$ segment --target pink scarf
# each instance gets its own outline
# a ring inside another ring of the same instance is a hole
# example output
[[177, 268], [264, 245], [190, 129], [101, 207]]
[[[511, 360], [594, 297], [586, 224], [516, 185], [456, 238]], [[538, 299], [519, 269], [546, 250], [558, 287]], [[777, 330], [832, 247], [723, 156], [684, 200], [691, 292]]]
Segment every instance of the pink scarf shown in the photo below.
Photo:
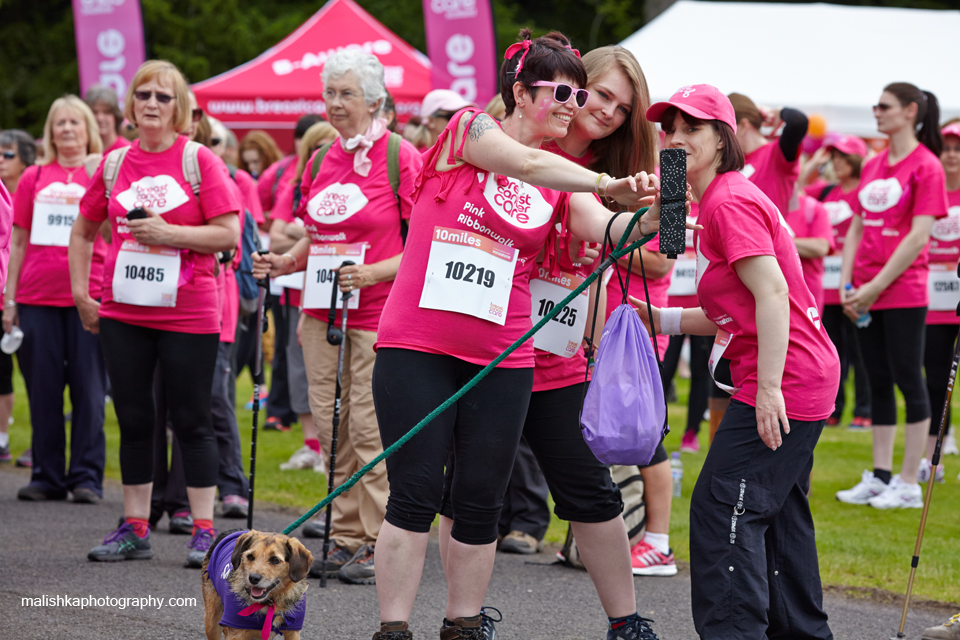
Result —
[[271, 634], [275, 612], [275, 604], [268, 605], [264, 604], [254, 604], [245, 608], [238, 612], [240, 616], [249, 616], [267, 607], [267, 611], [261, 633], [262, 640], [268, 640]]
[[340, 141], [343, 148], [348, 151], [358, 149], [354, 154], [354, 171], [363, 177], [367, 177], [372, 167], [372, 161], [368, 157], [368, 152], [375, 142], [381, 138], [387, 132], [386, 125], [386, 120], [381, 118], [374, 118], [370, 126], [364, 134], [355, 136], [347, 140], [341, 136]]

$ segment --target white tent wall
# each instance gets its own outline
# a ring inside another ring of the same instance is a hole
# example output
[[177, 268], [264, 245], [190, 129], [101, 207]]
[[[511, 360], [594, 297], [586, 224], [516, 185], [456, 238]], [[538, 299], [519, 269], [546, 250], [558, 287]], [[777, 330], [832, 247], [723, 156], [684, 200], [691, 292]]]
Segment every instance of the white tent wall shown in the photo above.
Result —
[[935, 94], [941, 105], [941, 121], [960, 115], [960, 12], [815, 4], [778, 4], [681, 0], [620, 44], [635, 54], [644, 71], [653, 101], [666, 100], [681, 86], [702, 83], [715, 85], [725, 93], [738, 92], [750, 96], [756, 103], [772, 106], [790, 106], [825, 118], [829, 130], [869, 137], [879, 137], [870, 106], [876, 103], [885, 85], [903, 80]]

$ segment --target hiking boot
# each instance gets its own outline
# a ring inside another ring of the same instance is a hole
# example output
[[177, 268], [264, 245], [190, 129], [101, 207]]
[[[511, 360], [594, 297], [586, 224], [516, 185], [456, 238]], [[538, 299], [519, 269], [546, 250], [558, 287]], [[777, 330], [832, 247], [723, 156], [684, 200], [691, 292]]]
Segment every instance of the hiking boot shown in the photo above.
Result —
[[29, 484], [18, 491], [17, 498], [24, 501], [32, 501], [65, 500], [67, 496], [67, 491], [47, 491], [33, 484]]
[[80, 504], [96, 504], [100, 502], [101, 498], [99, 494], [93, 489], [86, 487], [78, 487], [72, 491], [72, 502]]
[[680, 448], [680, 453], [699, 453], [700, 449], [700, 446], [698, 438], [698, 434], [692, 431], [686, 431], [683, 435]]
[[132, 525], [123, 522], [119, 527], [105, 538], [102, 545], [92, 548], [88, 554], [88, 560], [100, 562], [112, 562], [126, 560], [147, 559], [152, 558], [152, 551], [148, 534], [146, 538], [141, 538], [135, 533]]
[[440, 631], [440, 640], [485, 640], [484, 631], [482, 624], [483, 618], [481, 615], [464, 618], [457, 618], [452, 621], [444, 619], [443, 625]]
[[[493, 607], [482, 607], [480, 612], [481, 622], [482, 638], [485, 640], [495, 640], [497, 635], [496, 633], [495, 622], [499, 622], [503, 619], [502, 614], [499, 610]], [[498, 617], [495, 620], [488, 612], [495, 611]]]
[[652, 576], [673, 576], [677, 574], [677, 568], [672, 550], [664, 554], [650, 544], [641, 539], [631, 550], [632, 569], [633, 575]]
[[190, 511], [179, 511], [170, 516], [169, 529], [170, 534], [189, 535], [193, 534], [193, 519]]
[[893, 476], [890, 483], [882, 493], [869, 500], [870, 506], [879, 509], [908, 508], [923, 508], [923, 495], [921, 487], [916, 484], [909, 484], [903, 481], [899, 474]]
[[18, 457], [15, 464], [17, 467], [28, 468], [32, 468], [33, 465], [32, 460], [32, 449], [27, 449]]
[[872, 471], [866, 470], [862, 474], [861, 481], [851, 489], [838, 491], [836, 494], [836, 500], [849, 504], [867, 504], [872, 498], [881, 494], [886, 490], [887, 485], [873, 475]]
[[201, 568], [206, 555], [217, 535], [216, 529], [207, 529], [197, 528], [197, 529], [187, 546], [189, 550], [184, 566], [190, 568]]
[[304, 524], [302, 530], [304, 537], [309, 538], [323, 538], [326, 527], [326, 521], [325, 514]]
[[513, 530], [502, 541], [499, 546], [499, 550], [507, 553], [528, 554], [534, 554], [542, 550], [542, 542], [538, 541], [534, 536], [518, 530]]
[[607, 634], [607, 640], [658, 640], [657, 636], [650, 625], [653, 620], [643, 618], [638, 615], [636, 617], [621, 623], [615, 628], [611, 625]]
[[942, 625], [935, 627], [927, 628], [922, 635], [922, 640], [960, 640], [960, 613], [952, 617]]
[[[334, 544], [329, 552], [326, 563], [326, 571], [327, 577], [335, 577], [338, 573], [340, 569], [352, 559], [354, 554], [352, 554], [344, 548]], [[322, 551], [316, 554], [309, 573], [309, 577], [319, 578], [323, 569], [322, 558]]]
[[249, 505], [248, 500], [238, 495], [226, 495], [222, 501], [222, 517], [233, 519], [242, 519], [247, 518]]
[[373, 545], [363, 545], [351, 559], [338, 570], [337, 575], [339, 581], [350, 584], [358, 584], [369, 585], [376, 584], [374, 561], [375, 550]]
[[324, 473], [325, 469], [322, 455], [305, 445], [291, 455], [288, 461], [280, 464], [280, 470], [290, 470], [311, 469], [317, 473]]
[[291, 431], [291, 427], [283, 424], [283, 423], [279, 418], [275, 417], [268, 417], [264, 425], [264, 430], [270, 431], [287, 432]]
[[389, 622], [381, 624], [380, 630], [374, 634], [372, 640], [412, 640], [413, 636], [408, 629], [408, 622]]
[[[919, 483], [926, 483], [929, 481], [932, 467], [931, 463], [927, 458], [922, 458], [920, 464], [917, 479]], [[936, 474], [935, 481], [941, 484], [945, 484], [945, 470], [943, 464], [938, 464]]]

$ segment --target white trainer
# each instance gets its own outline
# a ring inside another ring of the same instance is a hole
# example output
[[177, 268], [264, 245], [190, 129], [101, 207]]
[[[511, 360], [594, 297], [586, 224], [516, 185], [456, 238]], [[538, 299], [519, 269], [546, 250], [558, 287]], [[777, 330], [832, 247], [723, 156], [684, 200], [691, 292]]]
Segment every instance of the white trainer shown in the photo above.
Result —
[[923, 495], [921, 487], [916, 484], [909, 484], [903, 481], [899, 474], [893, 476], [890, 483], [884, 492], [868, 501], [871, 506], [878, 509], [911, 508], [923, 508]]
[[865, 470], [862, 475], [861, 481], [851, 489], [838, 491], [836, 494], [836, 500], [849, 504], [867, 504], [871, 498], [879, 495], [886, 490], [887, 485], [875, 477], [872, 471]]
[[311, 469], [317, 473], [324, 473], [325, 467], [322, 455], [312, 450], [305, 445], [293, 453], [288, 461], [279, 465], [281, 470], [292, 470]]
[[[929, 482], [932, 465], [930, 461], [925, 458], [920, 461], [920, 466], [918, 470], [918, 482], [924, 484]], [[935, 479], [936, 482], [943, 484], [945, 483], [945, 470], [943, 464], [939, 464], [937, 468]]]
[[954, 428], [952, 425], [944, 440], [942, 447], [942, 455], [960, 455], [960, 449], [957, 444], [955, 436]]

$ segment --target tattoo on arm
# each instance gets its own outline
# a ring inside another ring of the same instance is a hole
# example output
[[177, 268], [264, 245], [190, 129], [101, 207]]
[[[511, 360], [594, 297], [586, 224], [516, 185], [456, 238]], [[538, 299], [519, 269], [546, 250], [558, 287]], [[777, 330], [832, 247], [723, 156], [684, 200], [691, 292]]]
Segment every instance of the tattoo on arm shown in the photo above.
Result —
[[469, 134], [470, 140], [475, 142], [481, 138], [485, 132], [498, 126], [494, 120], [489, 116], [485, 114], [481, 114], [473, 121], [470, 127]]

